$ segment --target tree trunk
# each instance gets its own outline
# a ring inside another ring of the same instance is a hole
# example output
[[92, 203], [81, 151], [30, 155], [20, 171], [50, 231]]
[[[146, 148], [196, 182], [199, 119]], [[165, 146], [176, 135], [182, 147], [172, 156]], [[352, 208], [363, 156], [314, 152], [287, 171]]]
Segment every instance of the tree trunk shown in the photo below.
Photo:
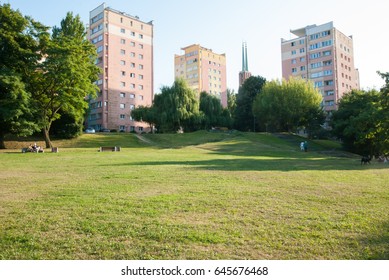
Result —
[[6, 149], [5, 144], [5, 135], [1, 130], [0, 132], [0, 149]]
[[46, 144], [46, 148], [51, 148], [53, 147], [50, 139], [49, 133], [49, 129], [45, 128], [43, 130], [45, 142]]

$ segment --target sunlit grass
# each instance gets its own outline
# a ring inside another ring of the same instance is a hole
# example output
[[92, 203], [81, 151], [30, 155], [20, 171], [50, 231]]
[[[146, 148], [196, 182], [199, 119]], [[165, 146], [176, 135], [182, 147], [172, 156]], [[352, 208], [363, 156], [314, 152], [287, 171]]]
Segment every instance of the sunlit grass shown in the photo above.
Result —
[[[211, 133], [200, 132], [192, 134], [172, 135], [142, 135], [149, 142], [143, 142], [132, 134], [107, 134], [85, 135], [76, 140], [57, 142], [60, 153], [24, 154], [13, 150], [0, 153], [0, 259], [389, 259], [389, 167], [383, 164], [361, 165], [357, 157], [328, 156], [326, 152], [332, 146], [310, 143], [313, 150], [305, 154], [299, 151], [298, 138], [281, 139], [272, 135], [235, 133]], [[121, 152], [96, 152], [100, 145], [119, 145], [123, 147]]]

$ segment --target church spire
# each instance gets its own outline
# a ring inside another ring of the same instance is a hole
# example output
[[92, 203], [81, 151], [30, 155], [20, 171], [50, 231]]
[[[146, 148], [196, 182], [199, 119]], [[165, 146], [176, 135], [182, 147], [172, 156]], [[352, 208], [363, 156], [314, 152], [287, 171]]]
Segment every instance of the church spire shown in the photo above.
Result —
[[239, 86], [241, 86], [244, 82], [245, 80], [251, 76], [251, 74], [248, 70], [248, 61], [247, 48], [247, 44], [248, 43], [244, 42], [242, 44], [242, 70], [239, 74]]

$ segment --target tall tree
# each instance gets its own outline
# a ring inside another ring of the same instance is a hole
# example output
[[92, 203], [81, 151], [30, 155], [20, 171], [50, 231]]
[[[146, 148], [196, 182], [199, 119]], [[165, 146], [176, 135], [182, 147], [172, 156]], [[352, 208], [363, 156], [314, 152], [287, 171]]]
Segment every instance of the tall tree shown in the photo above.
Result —
[[380, 132], [382, 131], [381, 107], [380, 102], [381, 93], [375, 90], [365, 91], [357, 90], [353, 90], [341, 98], [337, 112], [333, 113], [331, 124], [334, 135], [341, 139], [344, 146], [347, 150], [357, 153], [367, 155], [380, 154], [382, 151]]
[[156, 117], [155, 108], [153, 107], [140, 106], [131, 111], [131, 115], [132, 117], [135, 121], [144, 122], [148, 123], [150, 127], [151, 132], [154, 133], [154, 129], [153, 128], [154, 126], [157, 122], [158, 121]]
[[260, 123], [265, 126], [265, 129], [276, 131], [291, 131], [302, 126], [307, 126], [311, 123], [313, 125], [312, 118], [324, 120], [324, 116], [320, 108], [322, 97], [318, 91], [314, 88], [313, 84], [304, 80], [291, 78], [290, 80], [284, 80], [280, 81], [274, 80], [266, 84], [263, 88], [261, 92], [256, 98], [254, 102], [253, 109], [254, 114]]
[[32, 134], [38, 127], [31, 116], [33, 107], [29, 106], [30, 96], [29, 92], [25, 88], [26, 77], [28, 77], [30, 72], [34, 70], [37, 62], [40, 58], [39, 49], [44, 45], [45, 39], [48, 35], [46, 27], [28, 17], [24, 17], [19, 11], [12, 10], [9, 4], [0, 5], [0, 108], [0, 148], [5, 148], [4, 139], [5, 134], [12, 133], [24, 136]]
[[60, 27], [54, 27], [51, 38], [46, 48], [42, 50], [45, 58], [41, 63], [38, 70], [31, 74], [29, 82], [29, 91], [33, 94], [34, 106], [37, 108], [39, 124], [42, 128], [47, 148], [52, 147], [50, 136], [50, 130], [52, 122], [60, 117], [60, 112], [72, 112], [72, 116], [82, 116], [88, 105], [84, 98], [89, 95], [93, 97], [96, 93], [98, 88], [93, 82], [97, 80], [100, 70], [94, 63], [96, 55], [96, 48], [87, 40], [85, 28], [78, 15], [74, 17], [72, 13], [67, 13], [66, 18], [61, 21]]
[[159, 132], [175, 132], [181, 129], [185, 131], [193, 130], [196, 125], [201, 123], [201, 115], [199, 111], [199, 99], [197, 95], [187, 84], [183, 79], [177, 79], [171, 87], [163, 87], [160, 94], [155, 95], [153, 105], [157, 120], [156, 125]]
[[216, 97], [205, 92], [201, 92], [200, 95], [200, 111], [204, 113], [204, 117], [203, 121], [204, 127], [205, 129], [209, 129], [214, 126], [220, 126], [222, 122], [222, 116], [223, 108], [219, 99]]
[[265, 84], [266, 82], [265, 78], [258, 76], [252, 76], [247, 79], [239, 89], [236, 99], [235, 120], [234, 118], [235, 127], [239, 130], [244, 131], [257, 130], [258, 124], [255, 120], [252, 109], [253, 103], [255, 98]]

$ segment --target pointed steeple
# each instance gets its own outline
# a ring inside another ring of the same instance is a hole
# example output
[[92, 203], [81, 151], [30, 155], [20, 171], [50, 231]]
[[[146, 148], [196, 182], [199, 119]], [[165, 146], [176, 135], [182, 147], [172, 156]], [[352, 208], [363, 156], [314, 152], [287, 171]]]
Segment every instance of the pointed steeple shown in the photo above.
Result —
[[248, 72], [248, 59], [247, 48], [247, 44], [245, 41], [245, 70], [244, 71]]
[[242, 70], [239, 74], [239, 86], [241, 86], [244, 82], [245, 80], [251, 76], [251, 74], [248, 70], [248, 61], [247, 48], [247, 44], [248, 43], [244, 42], [242, 44]]

